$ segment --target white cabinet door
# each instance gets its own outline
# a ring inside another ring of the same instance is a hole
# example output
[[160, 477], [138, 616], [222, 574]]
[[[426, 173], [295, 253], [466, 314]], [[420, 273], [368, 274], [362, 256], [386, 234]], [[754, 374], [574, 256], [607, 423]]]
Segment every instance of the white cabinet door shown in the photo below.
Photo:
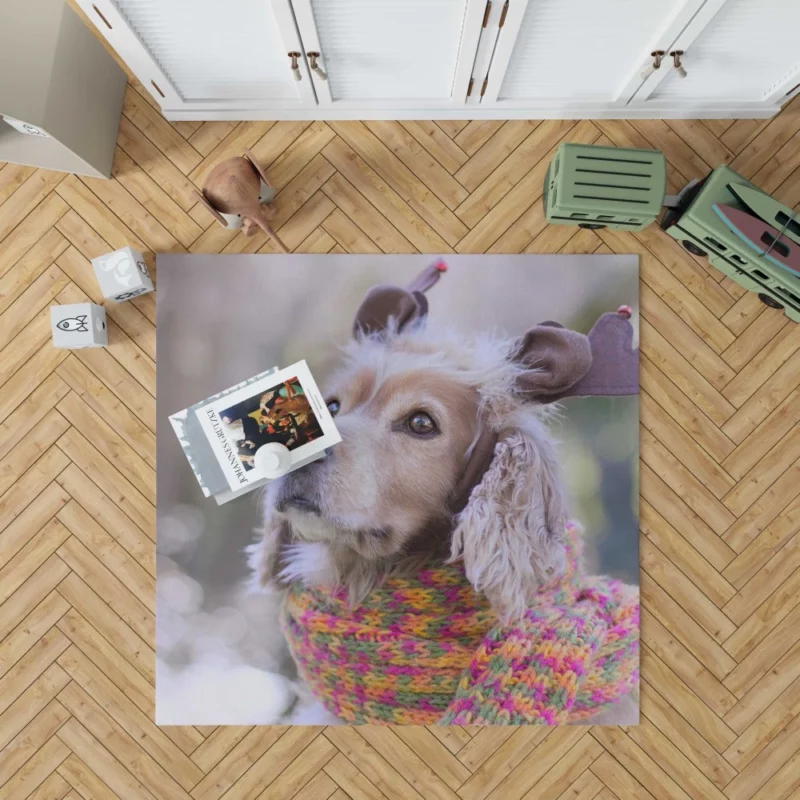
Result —
[[800, 77], [800, 0], [709, 0], [699, 16], [670, 46], [671, 51], [684, 51], [680, 58], [687, 76], [682, 78], [670, 61], [641, 87], [633, 99], [632, 105], [676, 105], [696, 107], [698, 115], [710, 105], [771, 104], [782, 103], [799, 89]]
[[641, 84], [640, 72], [652, 61], [650, 53], [661, 48], [661, 42], [672, 41], [702, 5], [703, 0], [535, 0], [509, 0], [505, 23], [499, 33], [481, 105], [552, 110], [576, 108], [586, 109], [625, 105]]
[[338, 108], [385, 109], [445, 108], [464, 105], [487, 0], [291, 0], [307, 64], [317, 52], [316, 63], [325, 76], [315, 71], [312, 78], [321, 113]]
[[145, 86], [167, 111], [200, 112], [206, 110], [291, 109], [311, 108], [317, 104], [304, 63], [299, 64], [302, 80], [296, 80], [287, 53], [300, 47], [289, 0], [277, 0], [272, 4], [264, 0], [76, 0]]

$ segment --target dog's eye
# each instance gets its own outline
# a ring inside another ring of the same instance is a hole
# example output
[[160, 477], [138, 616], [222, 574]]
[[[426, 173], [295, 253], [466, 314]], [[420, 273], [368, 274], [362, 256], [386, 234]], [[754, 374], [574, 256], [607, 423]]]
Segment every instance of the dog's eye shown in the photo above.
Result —
[[340, 409], [340, 402], [336, 399], [332, 399], [327, 403], [327, 407], [331, 415], [332, 416], [336, 416]]
[[412, 433], [419, 436], [430, 436], [438, 431], [437, 425], [431, 416], [421, 411], [417, 411], [407, 418], [406, 425], [407, 429]]

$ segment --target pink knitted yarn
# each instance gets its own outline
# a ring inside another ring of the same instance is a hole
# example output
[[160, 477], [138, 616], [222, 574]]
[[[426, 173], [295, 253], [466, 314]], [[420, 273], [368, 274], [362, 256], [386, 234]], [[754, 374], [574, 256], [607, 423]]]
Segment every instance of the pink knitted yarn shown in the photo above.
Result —
[[584, 577], [579, 570], [580, 540], [576, 527], [568, 526], [568, 574], [543, 590], [518, 624], [500, 625], [483, 596], [473, 591], [460, 565], [438, 564], [411, 579], [391, 578], [356, 609], [348, 608], [343, 592], [329, 593], [297, 584], [290, 590], [284, 618], [284, 630], [302, 676], [330, 711], [349, 723], [442, 724], [557, 724], [591, 717], [638, 687], [639, 600], [637, 588], [605, 577]]

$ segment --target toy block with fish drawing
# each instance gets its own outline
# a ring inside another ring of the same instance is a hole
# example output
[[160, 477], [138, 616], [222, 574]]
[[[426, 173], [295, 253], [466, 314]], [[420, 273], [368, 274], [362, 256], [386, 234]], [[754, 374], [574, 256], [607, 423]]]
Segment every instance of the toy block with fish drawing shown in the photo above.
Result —
[[108, 342], [108, 336], [105, 308], [92, 303], [86, 302], [69, 305], [55, 305], [50, 308], [51, 324], [53, 344], [56, 348], [77, 349], [81, 348], [107, 346]]
[[154, 286], [145, 261], [142, 254], [130, 247], [124, 247], [119, 250], [94, 258], [92, 262], [99, 285], [104, 298], [120, 302], [130, 299], [154, 290]]

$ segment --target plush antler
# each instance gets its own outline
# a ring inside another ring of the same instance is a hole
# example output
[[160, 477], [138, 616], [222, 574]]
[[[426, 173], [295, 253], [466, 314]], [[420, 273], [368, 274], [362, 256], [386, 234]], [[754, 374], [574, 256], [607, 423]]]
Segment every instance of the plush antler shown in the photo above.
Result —
[[385, 331], [393, 321], [398, 331], [426, 316], [428, 311], [428, 304], [424, 293], [436, 283], [447, 268], [443, 261], [439, 260], [425, 269], [405, 288], [386, 284], [378, 285], [370, 289], [358, 310], [354, 321], [353, 336], [363, 336]]
[[638, 371], [638, 350], [632, 349], [633, 331], [630, 321], [631, 309], [622, 305], [616, 313], [607, 313], [601, 316], [587, 336], [565, 328], [554, 322], [545, 322], [536, 326], [517, 342], [510, 357], [529, 368], [518, 380], [518, 391], [534, 402], [545, 404], [576, 396], [620, 396], [637, 394], [639, 390]]
[[633, 329], [630, 323], [631, 309], [626, 306], [621, 306], [616, 313], [606, 313], [600, 317], [588, 335], [592, 353], [592, 365], [584, 376], [557, 399], [573, 396], [622, 396], [639, 394], [639, 351], [633, 349]]

